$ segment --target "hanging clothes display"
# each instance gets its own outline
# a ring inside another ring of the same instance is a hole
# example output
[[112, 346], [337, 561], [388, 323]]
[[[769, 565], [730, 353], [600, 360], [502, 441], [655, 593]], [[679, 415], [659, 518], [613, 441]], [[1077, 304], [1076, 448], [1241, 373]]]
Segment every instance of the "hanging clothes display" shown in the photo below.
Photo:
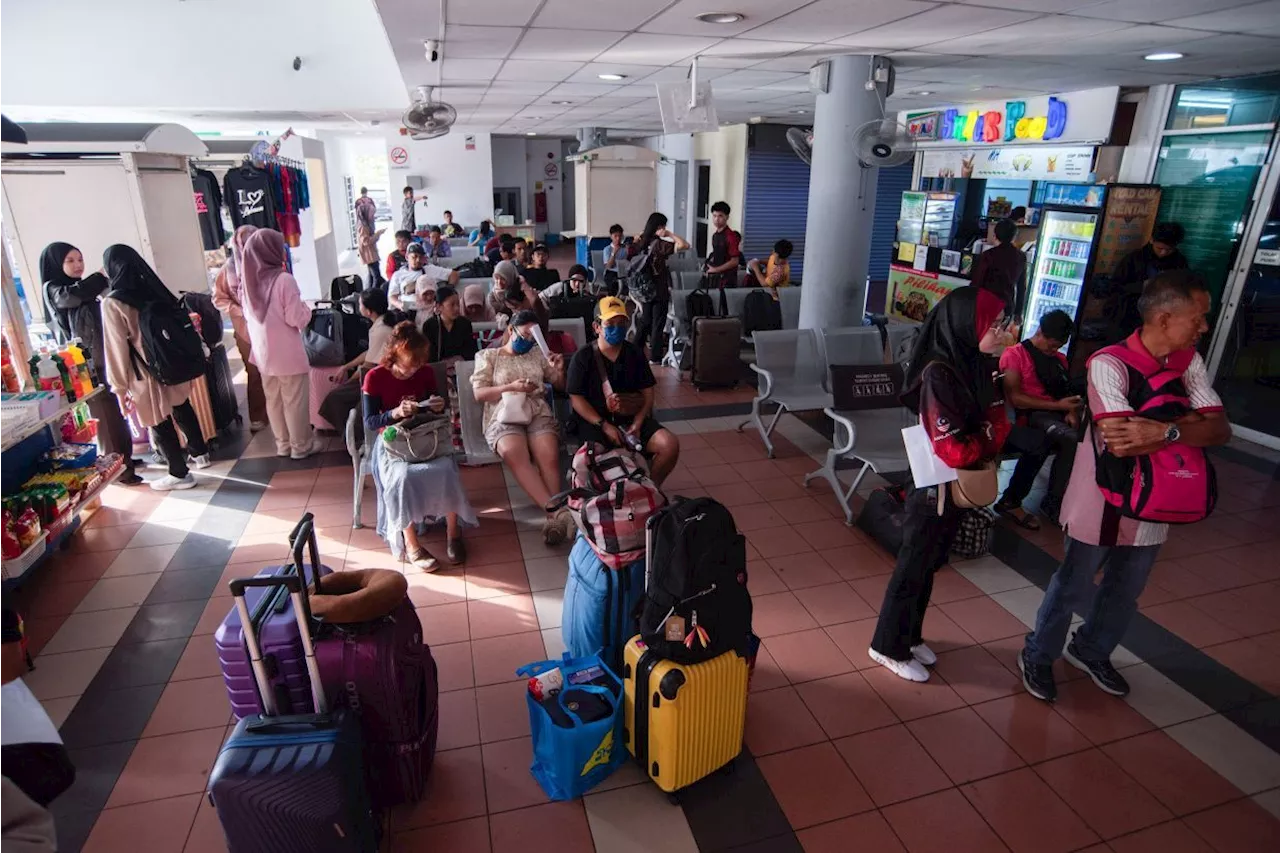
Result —
[[270, 176], [267, 171], [255, 167], [247, 163], [228, 171], [224, 179], [225, 197], [234, 227], [248, 224], [263, 228], [277, 228], [277, 203], [272, 193]]
[[222, 196], [216, 177], [213, 173], [203, 169], [193, 169], [191, 174], [194, 202], [198, 218], [204, 251], [214, 251], [225, 243], [227, 236], [224, 230], [221, 214]]
[[299, 247], [301, 240], [301, 226], [298, 213], [309, 207], [309, 186], [305, 170], [299, 162], [282, 158], [270, 158], [264, 166], [270, 178], [272, 196], [276, 204], [276, 217], [279, 224], [278, 228], [284, 236], [287, 244], [291, 247]]

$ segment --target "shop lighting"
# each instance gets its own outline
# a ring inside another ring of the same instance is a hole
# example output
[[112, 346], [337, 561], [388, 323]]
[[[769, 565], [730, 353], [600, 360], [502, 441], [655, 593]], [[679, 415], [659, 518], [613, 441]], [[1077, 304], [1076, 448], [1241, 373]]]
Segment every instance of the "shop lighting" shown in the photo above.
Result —
[[597, 75], [599, 79], [609, 81], [619, 81], [625, 79], [627, 75], [612, 73], [602, 73]]
[[710, 12], [697, 15], [696, 19], [706, 24], [724, 25], [733, 24], [743, 20], [745, 16], [739, 13], [733, 12]]
[[1144, 60], [1149, 61], [1158, 62], [1178, 60], [1184, 58], [1184, 54], [1177, 52], [1156, 52], [1144, 56]]

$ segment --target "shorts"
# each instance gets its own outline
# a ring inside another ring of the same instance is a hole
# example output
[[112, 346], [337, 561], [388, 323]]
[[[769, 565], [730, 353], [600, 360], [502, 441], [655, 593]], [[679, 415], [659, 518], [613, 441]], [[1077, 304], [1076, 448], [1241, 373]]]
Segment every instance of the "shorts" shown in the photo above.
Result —
[[492, 450], [496, 453], [498, 443], [503, 437], [514, 434], [523, 435], [530, 439], [543, 433], [557, 433], [558, 427], [553, 417], [545, 411], [540, 411], [533, 416], [531, 423], [526, 425], [508, 424], [496, 421], [491, 422], [485, 436], [487, 442]]
[[[593, 441], [608, 447], [613, 446], [602, 428], [588, 423], [580, 419], [575, 419], [577, 424], [577, 437], [582, 444]], [[639, 435], [642, 446], [646, 448], [651, 438], [660, 430], [664, 429], [660, 422], [650, 416], [643, 421], [640, 428]], [[619, 426], [620, 431], [625, 427]]]

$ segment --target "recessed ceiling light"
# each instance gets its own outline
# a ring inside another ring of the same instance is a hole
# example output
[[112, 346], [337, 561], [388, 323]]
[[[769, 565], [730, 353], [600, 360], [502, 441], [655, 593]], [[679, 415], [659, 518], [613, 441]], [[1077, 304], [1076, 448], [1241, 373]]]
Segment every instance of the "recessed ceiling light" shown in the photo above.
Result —
[[1184, 54], [1177, 52], [1157, 52], [1143, 56], [1146, 61], [1156, 61], [1156, 62], [1177, 60], [1183, 58]]
[[802, 109], [791, 110], [793, 114], [798, 114], [802, 115], [808, 113], [808, 110]]
[[597, 75], [599, 79], [609, 81], [619, 81], [625, 79], [627, 75], [612, 73], [602, 73]]
[[744, 15], [734, 12], [710, 12], [697, 15], [696, 19], [704, 23], [724, 25], [736, 23], [744, 19]]
[[530, 131], [524, 135], [532, 137], [537, 135], [536, 132]]
[[916, 96], [927, 96], [933, 94], [933, 92], [929, 90], [921, 90], [908, 93], [908, 94]]
[[557, 100], [550, 102], [554, 105], [569, 105], [573, 102], [566, 100]]

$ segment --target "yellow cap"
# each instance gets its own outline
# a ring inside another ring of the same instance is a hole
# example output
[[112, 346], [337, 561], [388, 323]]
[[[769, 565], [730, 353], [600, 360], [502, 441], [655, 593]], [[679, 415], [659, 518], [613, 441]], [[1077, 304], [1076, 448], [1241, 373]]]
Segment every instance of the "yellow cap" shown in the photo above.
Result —
[[597, 315], [599, 322], [604, 323], [610, 319], [619, 316], [624, 317], [628, 316], [625, 305], [618, 297], [610, 297], [601, 298], [597, 306]]

